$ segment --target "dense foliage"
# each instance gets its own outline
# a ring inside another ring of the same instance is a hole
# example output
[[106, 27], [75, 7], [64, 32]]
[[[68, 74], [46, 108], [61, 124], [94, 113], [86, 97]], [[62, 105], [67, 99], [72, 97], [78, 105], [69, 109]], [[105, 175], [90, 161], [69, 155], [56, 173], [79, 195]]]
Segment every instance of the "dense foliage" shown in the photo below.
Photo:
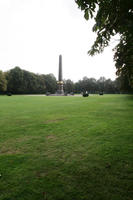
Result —
[[[52, 94], [56, 93], [57, 89], [57, 81], [54, 75], [52, 74], [46, 74], [48, 75], [40, 74], [36, 74], [22, 69], [18, 67], [16, 67], [6, 72], [4, 72], [0, 71], [0, 93], [9, 92], [13, 94], [41, 94], [52, 93]], [[94, 78], [83, 77], [83, 79], [75, 83], [72, 80], [68, 79], [63, 81], [64, 83], [64, 91], [67, 95], [68, 92], [69, 94], [76, 93], [86, 92], [95, 94], [96, 93], [102, 92], [112, 94], [116, 93], [120, 93], [120, 87], [121, 89], [120, 80], [117, 80], [113, 81], [110, 79], [106, 79], [105, 77], [101, 77], [97, 80]]]
[[120, 38], [120, 40], [118, 44], [115, 48], [114, 59], [116, 63], [117, 75], [120, 77], [124, 87], [129, 88], [133, 88], [133, 46], [132, 48], [133, 40], [133, 1], [131, 0], [79, 0], [75, 0], [78, 5], [80, 9], [84, 11], [84, 16], [87, 20], [90, 18], [94, 18], [95, 22], [95, 24], [93, 28], [93, 31], [97, 33], [97, 37], [94, 43], [94, 44], [89, 52], [90, 55], [94, 55], [95, 53], [99, 53], [103, 51], [104, 47], [108, 46], [110, 41], [111, 37], [117, 34], [119, 34]]
[[12, 69], [5, 73], [6, 74], [7, 84], [7, 91], [12, 93], [15, 94], [42, 94], [48, 92], [46, 91], [53, 93], [55, 92], [57, 87], [56, 80], [56, 79], [53, 74], [43, 75], [37, 74], [24, 70], [23, 70], [18, 67], [16, 67]]
[[0, 93], [2, 93], [6, 91], [7, 89], [7, 83], [5, 75], [1, 70], [0, 72]]
[[95, 94], [101, 92], [103, 92], [107, 94], [111, 94], [120, 93], [120, 85], [118, 81], [117, 80], [113, 81], [111, 79], [107, 79], [104, 77], [100, 77], [97, 81], [95, 78], [91, 78], [83, 77], [83, 79], [78, 81], [78, 82], [75, 83], [75, 87], [74, 89], [75, 93], [77, 93], [86, 92], [86, 91], [91, 94]]

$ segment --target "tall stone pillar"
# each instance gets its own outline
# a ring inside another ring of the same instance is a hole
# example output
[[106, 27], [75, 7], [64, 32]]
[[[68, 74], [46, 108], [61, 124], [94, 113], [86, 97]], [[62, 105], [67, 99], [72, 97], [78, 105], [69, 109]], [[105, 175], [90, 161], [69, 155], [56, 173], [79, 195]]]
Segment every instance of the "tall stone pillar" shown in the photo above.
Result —
[[62, 55], [59, 55], [59, 69], [58, 80], [57, 85], [58, 83], [58, 89], [57, 93], [63, 95], [64, 94], [63, 85], [63, 81], [62, 68]]

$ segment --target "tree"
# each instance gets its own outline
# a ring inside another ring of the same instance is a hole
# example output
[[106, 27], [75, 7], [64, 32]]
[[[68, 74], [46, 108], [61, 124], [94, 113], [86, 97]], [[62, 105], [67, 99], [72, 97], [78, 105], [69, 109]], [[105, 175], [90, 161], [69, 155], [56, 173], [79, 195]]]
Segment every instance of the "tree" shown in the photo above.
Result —
[[104, 77], [100, 77], [97, 82], [98, 82], [98, 88], [99, 92], [104, 92], [105, 90], [105, 84], [106, 78]]
[[77, 93], [81, 93], [82, 91], [81, 85], [82, 81], [80, 80], [74, 84], [74, 92]]
[[73, 81], [72, 81], [69, 79], [65, 80], [64, 81], [64, 91], [68, 93], [74, 92], [74, 85]]
[[107, 94], [112, 93], [110, 94], [117, 93], [115, 82], [115, 81], [110, 80], [112, 79], [107, 79], [106, 81], [105, 79], [104, 86], [104, 92]]
[[6, 77], [8, 82], [7, 86], [7, 90], [15, 94], [19, 94], [23, 93], [23, 71], [18, 67], [16, 67], [12, 69], [6, 73]]
[[120, 36], [120, 39], [119, 44], [115, 47], [114, 52], [114, 59], [116, 63], [117, 75], [125, 77], [127, 79], [127, 83], [133, 88], [133, 50], [132, 46], [133, 42], [133, 30], [132, 26], [133, 20], [133, 1], [131, 0], [75, 0], [78, 5], [80, 9], [84, 11], [84, 16], [87, 21], [90, 18], [94, 18], [95, 22], [95, 24], [93, 27], [93, 32], [97, 32], [97, 37], [91, 49], [88, 53], [91, 55], [102, 52], [107, 45], [108, 47], [111, 37], [117, 34], [121, 35]]
[[44, 75], [45, 79], [46, 88], [46, 92], [55, 93], [57, 90], [57, 82], [55, 76], [52, 74], [46, 74], [48, 75]]
[[45, 81], [45, 75], [34, 74], [34, 73], [23, 70], [18, 67], [16, 67], [10, 70], [11, 71], [6, 72], [7, 86], [8, 91], [13, 93], [14, 94], [40, 94], [45, 93], [46, 89]]
[[5, 75], [1, 70], [0, 73], [0, 93], [2, 93], [6, 91], [7, 87], [7, 82], [5, 76]]
[[113, 94], [116, 93], [120, 93], [120, 86], [121, 88], [120, 81], [118, 79], [114, 81], [110, 80], [112, 79], [107, 79], [106, 81], [105, 77], [101, 77], [97, 80], [93, 78], [89, 78], [85, 77], [81, 80], [80, 80], [74, 84], [74, 89], [75, 93], [79, 93], [88, 91], [91, 94], [93, 94], [101, 92]]

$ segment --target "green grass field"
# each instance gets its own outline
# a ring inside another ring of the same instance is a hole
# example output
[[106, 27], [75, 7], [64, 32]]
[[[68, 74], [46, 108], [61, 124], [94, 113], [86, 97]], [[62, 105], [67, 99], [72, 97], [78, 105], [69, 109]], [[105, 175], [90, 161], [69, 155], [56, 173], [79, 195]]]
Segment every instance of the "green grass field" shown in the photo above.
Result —
[[125, 95], [105, 95], [103, 96], [91, 96], [87, 98], [79, 97], [56, 97], [34, 96], [0, 96], [0, 200], [133, 200], [133, 96]]

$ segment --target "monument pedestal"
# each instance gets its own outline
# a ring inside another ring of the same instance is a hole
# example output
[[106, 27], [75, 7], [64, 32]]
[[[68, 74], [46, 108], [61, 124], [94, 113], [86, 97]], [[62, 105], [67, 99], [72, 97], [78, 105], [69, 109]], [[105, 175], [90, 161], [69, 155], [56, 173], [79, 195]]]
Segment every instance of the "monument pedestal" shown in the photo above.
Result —
[[57, 82], [58, 86], [57, 94], [64, 95], [63, 85], [63, 81], [59, 81]]

